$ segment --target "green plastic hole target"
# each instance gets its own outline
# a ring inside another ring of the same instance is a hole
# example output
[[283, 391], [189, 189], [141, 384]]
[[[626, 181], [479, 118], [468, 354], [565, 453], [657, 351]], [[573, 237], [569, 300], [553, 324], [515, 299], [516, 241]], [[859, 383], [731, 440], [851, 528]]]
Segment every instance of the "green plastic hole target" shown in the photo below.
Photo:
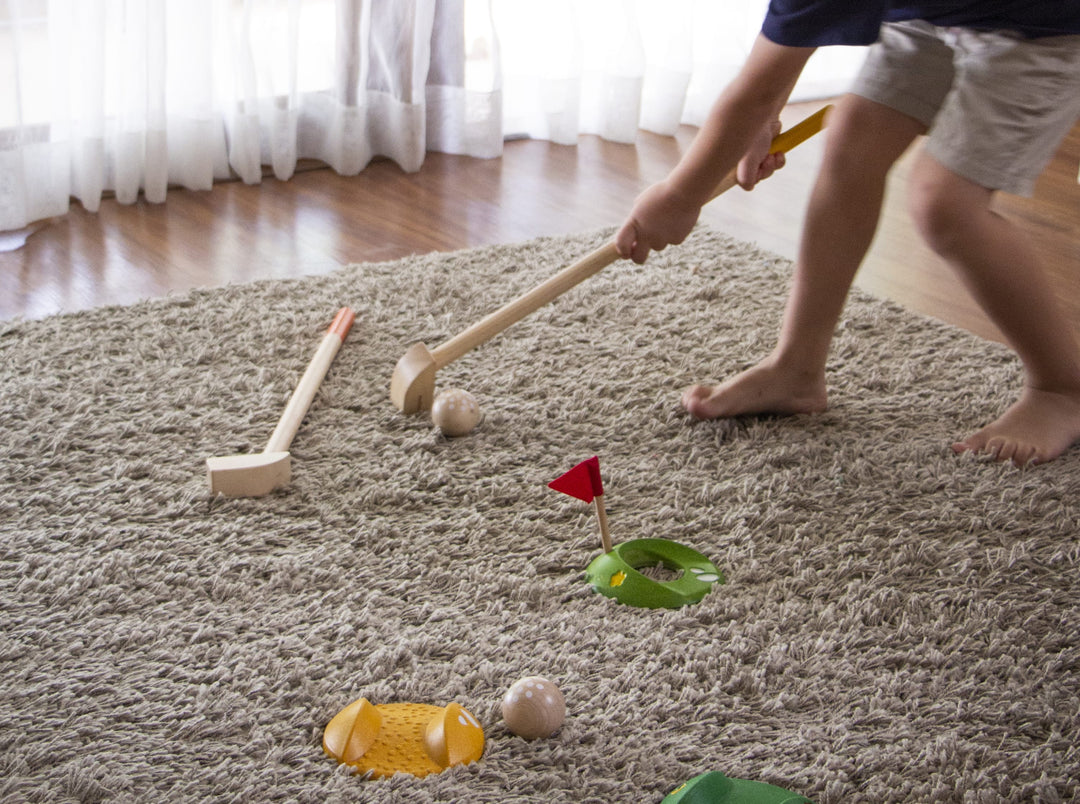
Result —
[[[611, 552], [602, 554], [592, 561], [586, 571], [587, 580], [597, 592], [628, 605], [647, 608], [677, 608], [700, 601], [712, 589], [714, 584], [725, 582], [721, 571], [698, 551], [670, 540], [652, 538], [627, 541], [614, 546]], [[674, 580], [660, 581], [648, 577], [639, 570], [658, 565], [682, 573]]]

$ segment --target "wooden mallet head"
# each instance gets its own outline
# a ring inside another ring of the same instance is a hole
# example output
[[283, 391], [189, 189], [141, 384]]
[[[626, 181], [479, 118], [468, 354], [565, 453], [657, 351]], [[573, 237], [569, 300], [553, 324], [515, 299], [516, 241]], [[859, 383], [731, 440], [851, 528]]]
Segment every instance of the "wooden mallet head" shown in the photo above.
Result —
[[412, 414], [431, 409], [435, 393], [435, 376], [438, 367], [434, 356], [424, 343], [414, 343], [398, 361], [392, 374], [390, 385], [390, 395], [392, 403], [405, 414]]

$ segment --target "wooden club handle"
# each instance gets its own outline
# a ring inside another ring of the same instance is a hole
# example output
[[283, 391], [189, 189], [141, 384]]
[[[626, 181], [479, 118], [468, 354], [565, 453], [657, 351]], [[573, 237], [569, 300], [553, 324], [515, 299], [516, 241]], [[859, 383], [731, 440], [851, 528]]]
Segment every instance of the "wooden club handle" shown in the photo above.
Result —
[[[485, 317], [430, 352], [437, 370], [443, 368], [478, 346], [620, 258], [614, 239], [572, 265], [564, 269], [527, 293]], [[789, 150], [820, 131], [824, 124], [824, 119], [831, 106], [827, 106], [772, 139], [770, 153]], [[736, 185], [736, 170], [732, 169], [712, 194], [710, 201]]]
[[551, 277], [540, 285], [477, 322], [431, 351], [437, 369], [441, 369], [492, 337], [551, 301], [563, 293], [617, 260], [620, 256], [613, 240]]
[[269, 452], [287, 452], [290, 445], [318, 389], [338, 351], [349, 331], [355, 318], [354, 312], [349, 307], [344, 307], [338, 312], [292, 394], [282, 415], [264, 451]]

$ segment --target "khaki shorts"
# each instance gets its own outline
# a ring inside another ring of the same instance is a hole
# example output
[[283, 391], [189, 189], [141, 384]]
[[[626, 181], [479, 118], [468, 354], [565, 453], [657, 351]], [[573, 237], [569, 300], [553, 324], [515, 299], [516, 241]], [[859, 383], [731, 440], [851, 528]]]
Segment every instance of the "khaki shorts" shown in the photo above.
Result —
[[1036, 180], [1062, 140], [1080, 116], [1080, 35], [1028, 39], [1007, 31], [985, 32], [961, 28], [942, 28], [920, 21], [883, 24], [879, 41], [872, 46], [851, 91], [917, 119], [928, 126], [927, 152], [950, 170], [986, 188], [1030, 196]]

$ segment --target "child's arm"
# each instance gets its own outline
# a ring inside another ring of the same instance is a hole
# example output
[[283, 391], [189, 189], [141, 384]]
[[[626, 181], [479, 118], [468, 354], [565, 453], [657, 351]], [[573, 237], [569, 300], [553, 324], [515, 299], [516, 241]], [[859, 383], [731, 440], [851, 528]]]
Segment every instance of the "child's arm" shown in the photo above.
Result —
[[748, 188], [782, 164], [782, 158], [765, 157], [778, 115], [814, 48], [784, 47], [759, 36], [739, 73], [720, 95], [687, 152], [666, 179], [647, 189], [637, 200], [627, 220], [616, 236], [616, 244], [621, 255], [642, 264], [650, 251], [682, 242], [696, 223], [702, 206], [707, 202], [722, 179], [747, 155], [752, 153], [753, 159], [739, 166], [739, 183]]

